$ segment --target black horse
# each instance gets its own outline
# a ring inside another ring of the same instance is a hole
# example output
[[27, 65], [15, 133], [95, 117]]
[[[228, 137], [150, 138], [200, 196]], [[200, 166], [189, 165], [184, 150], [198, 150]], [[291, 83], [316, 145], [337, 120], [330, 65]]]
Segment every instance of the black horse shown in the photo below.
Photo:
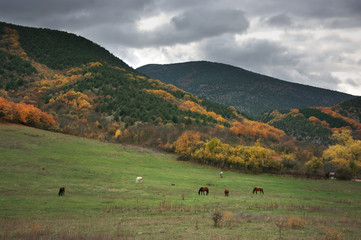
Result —
[[58, 196], [63, 196], [65, 193], [65, 187], [61, 187], [59, 190]]
[[208, 187], [201, 187], [198, 192], [199, 196], [200, 194], [204, 195], [204, 194], [208, 195], [209, 191]]

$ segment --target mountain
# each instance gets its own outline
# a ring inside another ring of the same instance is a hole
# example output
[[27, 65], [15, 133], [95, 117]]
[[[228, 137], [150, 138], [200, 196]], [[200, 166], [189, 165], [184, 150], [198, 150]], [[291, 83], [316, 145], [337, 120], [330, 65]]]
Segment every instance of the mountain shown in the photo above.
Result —
[[[210, 139], [216, 132], [218, 138], [230, 142], [238, 142], [243, 138], [245, 142], [251, 142], [260, 139], [274, 141], [279, 141], [284, 133], [267, 125], [247, 120], [237, 112], [235, 108], [206, 100], [176, 87], [147, 77], [132, 68], [102, 47], [80, 36], [61, 31], [20, 26], [0, 22], [0, 120], [2, 120], [55, 130], [70, 134], [107, 140], [154, 146], [161, 146], [170, 145], [184, 132], [188, 130], [194, 130], [202, 132], [202, 139]], [[264, 127], [260, 131], [256, 124], [260, 124]]]
[[[0, 79], [1, 97], [15, 103], [30, 104], [46, 112], [51, 113], [58, 122], [60, 128], [69, 132], [89, 131], [95, 127], [96, 131], [113, 128], [109, 125], [121, 125], [117, 128], [124, 128], [140, 123], [148, 123], [156, 125], [169, 123], [178, 124], [196, 124], [205, 126], [218, 124], [230, 126], [225, 119], [236, 118], [233, 110], [223, 105], [203, 100], [174, 86], [165, 84], [159, 81], [147, 78], [110, 53], [102, 47], [82, 37], [60, 31], [19, 26], [0, 22]], [[14, 105], [17, 109], [21, 105]], [[197, 109], [191, 110], [192, 106]]]
[[285, 81], [248, 71], [244, 69], [224, 64], [201, 61], [199, 62], [190, 62], [160, 65], [161, 64], [150, 64], [137, 68], [137, 70], [152, 78], [161, 80], [163, 82], [174, 85], [186, 91], [215, 102], [233, 106], [240, 111], [252, 115], [256, 115], [268, 110], [275, 110], [273, 109], [285, 110], [295, 108], [303, 108], [311, 106], [329, 106], [352, 98], [355, 96], [339, 92]]
[[[321, 159], [323, 150], [328, 141], [312, 143], [302, 135], [299, 141], [295, 140], [292, 128], [296, 129], [285, 116], [290, 114], [279, 115], [272, 113], [264, 117], [263, 122], [248, 119], [233, 107], [203, 99], [172, 85], [148, 77], [134, 69], [102, 47], [82, 37], [70, 33], [48, 29], [24, 27], [0, 22], [0, 121], [16, 123], [79, 136], [112, 142], [146, 146], [176, 153], [180, 159], [209, 165], [223, 169], [230, 169], [243, 172], [304, 174], [307, 167], [307, 174], [322, 176], [325, 172], [317, 167], [327, 163], [327, 171], [340, 169], [344, 176], [351, 176], [346, 164], [352, 163], [353, 159], [347, 159], [340, 165], [329, 163], [330, 159]], [[320, 132], [315, 135], [330, 135], [330, 131], [339, 128], [350, 128], [358, 132], [360, 128], [351, 121], [328, 108], [324, 109], [300, 111], [301, 124], [311, 122], [308, 126], [321, 125]], [[278, 119], [289, 127], [277, 124]]]

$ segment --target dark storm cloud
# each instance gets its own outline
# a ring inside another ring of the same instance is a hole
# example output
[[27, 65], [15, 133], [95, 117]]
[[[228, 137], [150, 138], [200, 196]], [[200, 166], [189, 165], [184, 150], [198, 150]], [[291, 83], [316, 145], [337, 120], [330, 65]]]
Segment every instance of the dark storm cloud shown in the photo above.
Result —
[[179, 15], [172, 18], [171, 22], [174, 26], [175, 30], [179, 31], [183, 33], [192, 34], [197, 33], [198, 35], [209, 36], [213, 36], [220, 35], [226, 33], [240, 33], [247, 29], [249, 25], [248, 21], [245, 17], [243, 12], [239, 10], [223, 9], [223, 10], [201, 11], [203, 10], [191, 11], [185, 12]]
[[288, 27], [292, 25], [292, 21], [289, 15], [284, 13], [283, 13], [271, 17], [266, 20], [267, 23], [274, 26], [284, 27]]
[[205, 58], [213, 60], [227, 63], [238, 66], [243, 66], [246, 68], [260, 71], [272, 65], [275, 66], [291, 66], [297, 64], [300, 56], [295, 53], [291, 53], [289, 49], [276, 42], [262, 39], [248, 39], [239, 43], [227, 38], [207, 42], [203, 47]]
[[124, 25], [124, 24], [118, 27], [110, 26], [101, 26], [101, 28], [97, 30], [98, 35], [97, 40], [102, 41], [112, 41], [113, 44], [121, 42], [123, 44], [133, 47], [142, 47], [159, 46], [190, 43], [195, 41], [199, 41], [203, 39], [223, 35], [221, 34], [231, 33], [235, 34], [244, 32], [248, 28], [249, 24], [242, 11], [236, 10], [212, 10], [208, 11], [201, 10], [197, 11], [191, 11], [183, 12], [171, 18], [169, 22], [164, 23], [151, 31], [142, 31], [137, 28], [136, 23], [129, 23], [128, 26]]
[[[360, 77], [359, 42], [357, 35], [361, 30], [361, 0], [304, 0], [300, 1], [278, 0], [264, 0], [260, 1], [248, 0], [204, 0], [200, 1], [188, 0], [59, 0], [0, 0], [0, 21], [29, 26], [50, 28], [74, 33], [85, 37], [108, 49], [114, 54], [135, 67], [148, 63], [166, 63], [198, 59], [223, 62], [287, 80], [312, 85], [312, 81], [319, 86], [337, 89], [337, 85], [341, 86], [357, 84], [356, 78]], [[343, 82], [335, 76], [344, 76]], [[355, 88], [349, 88], [353, 93]], [[357, 88], [361, 90], [359, 83]]]
[[0, 0], [0, 19], [8, 22], [27, 25], [71, 30], [75, 31], [87, 26], [107, 24], [113, 24], [133, 21], [141, 15], [146, 15], [146, 13], [150, 8], [146, 7], [153, 4], [153, 0], [147, 0], [122, 1], [110, 0], [101, 1], [89, 0], [78, 0], [76, 1], [68, 0]]

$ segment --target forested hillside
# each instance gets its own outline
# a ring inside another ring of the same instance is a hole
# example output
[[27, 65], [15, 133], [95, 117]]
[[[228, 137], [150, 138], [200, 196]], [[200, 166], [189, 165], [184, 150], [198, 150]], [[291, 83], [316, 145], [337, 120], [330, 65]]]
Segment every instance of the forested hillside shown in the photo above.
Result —
[[[336, 107], [316, 107], [300, 109], [294, 109], [290, 111], [280, 111], [276, 110], [265, 113], [259, 117], [259, 120], [269, 124], [284, 131], [289, 135], [294, 137], [298, 140], [309, 141], [319, 145], [329, 145], [333, 143], [332, 137], [332, 133], [341, 129], [347, 129], [351, 131], [354, 138], [361, 139], [361, 124], [353, 119], [343, 116], [332, 109], [335, 108], [339, 109], [339, 105]], [[339, 104], [343, 106], [343, 103]]]
[[[233, 107], [203, 99], [172, 85], [148, 77], [138, 72], [100, 46], [84, 38], [68, 33], [54, 30], [25, 27], [0, 22], [0, 121], [18, 123], [79, 136], [115, 142], [147, 146], [177, 153], [181, 159], [238, 171], [255, 172], [289, 173], [293, 174], [323, 176], [326, 171], [339, 170], [343, 177], [360, 175], [361, 165], [357, 147], [352, 148], [353, 153], [340, 164], [332, 162], [333, 157], [323, 157], [323, 150], [331, 143], [336, 143], [337, 133], [347, 137], [352, 135], [357, 137], [359, 127], [345, 117], [342, 122], [329, 123], [327, 129], [320, 128], [321, 133], [316, 133], [316, 138], [323, 134], [333, 141], [317, 142], [302, 138], [295, 139], [293, 133], [270, 117], [265, 123], [248, 119]], [[314, 119], [315, 124], [324, 124], [323, 121], [330, 121], [324, 115], [320, 114], [319, 120]], [[327, 108], [319, 110], [329, 115]], [[351, 138], [355, 146], [361, 143]], [[338, 114], [332, 117], [339, 119]], [[344, 131], [350, 128], [353, 132]]]
[[351, 95], [339, 92], [299, 84], [283, 81], [278, 79], [255, 73], [239, 68], [219, 63], [205, 62], [185, 62], [187, 63], [167, 64], [163, 65], [157, 64], [151, 64], [143, 66], [137, 69], [148, 76], [162, 81], [169, 84], [173, 84], [178, 87], [194, 94], [212, 101], [236, 107], [237, 110], [252, 115], [256, 115], [269, 110], [289, 110], [295, 108], [303, 108], [313, 106], [329, 106], [353, 98]]
[[359, 97], [346, 101], [342, 102], [333, 106], [332, 105], [332, 110], [333, 110], [344, 116], [351, 118], [360, 123], [361, 123], [361, 97]]

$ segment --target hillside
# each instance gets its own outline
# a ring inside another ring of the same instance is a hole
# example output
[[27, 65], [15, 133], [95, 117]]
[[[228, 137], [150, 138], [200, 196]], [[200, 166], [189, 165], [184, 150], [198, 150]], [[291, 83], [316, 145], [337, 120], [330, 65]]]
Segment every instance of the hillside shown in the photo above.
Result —
[[169, 84], [149, 78], [138, 72], [100, 46], [84, 38], [68, 33], [54, 30], [25, 27], [4, 23], [0, 23], [0, 63], [0, 120], [60, 131], [64, 133], [104, 140], [156, 147], [172, 151], [175, 149], [174, 143], [184, 132], [193, 131], [198, 132], [203, 142], [215, 137], [225, 142], [251, 144], [258, 140], [266, 144], [275, 143], [279, 144], [287, 137], [283, 132], [268, 125], [248, 120], [239, 114], [234, 107], [230, 107], [203, 99]]
[[361, 97], [359, 97], [346, 101], [342, 102], [331, 107], [334, 111], [339, 113], [344, 116], [348, 117], [360, 123], [361, 123]]
[[186, 91], [215, 102], [233, 106], [240, 111], [252, 115], [256, 115], [268, 110], [289, 110], [293, 108], [303, 108], [313, 106], [329, 106], [353, 98], [353, 96], [348, 94], [284, 81], [278, 79], [255, 73], [236, 67], [219, 63], [206, 62], [191, 62], [161, 65], [159, 64], [150, 64], [137, 68], [137, 70], [154, 79], [159, 79], [163, 82], [174, 85]]
[[264, 113], [258, 117], [258, 120], [271, 125], [282, 130], [289, 135], [294, 137], [298, 140], [303, 141], [309, 141], [321, 145], [329, 145], [334, 143], [331, 137], [333, 133], [341, 129], [347, 129], [351, 131], [354, 138], [357, 139], [361, 139], [361, 123], [347, 116], [357, 116], [357, 109], [361, 108], [358, 104], [359, 98], [354, 100], [350, 100], [331, 107], [315, 107], [299, 109], [294, 109], [290, 111], [280, 111], [276, 110]]
[[[100, 46], [84, 38], [64, 32], [54, 30], [33, 28], [0, 23], [0, 121], [16, 123], [73, 135], [111, 142], [144, 146], [170, 152], [176, 153], [179, 159], [216, 167], [220, 169], [230, 169], [242, 172], [284, 174], [323, 177], [331, 170], [336, 171], [340, 178], [347, 179], [361, 175], [361, 167], [354, 167], [359, 165], [358, 153], [348, 154], [342, 163], [332, 162], [333, 158], [322, 154], [329, 142], [324, 141], [316, 144], [303, 138], [295, 139], [290, 131], [269, 121], [264, 123], [248, 119], [242, 115], [234, 108], [200, 98], [175, 86], [147, 77], [135, 70]], [[360, 143], [352, 139], [353, 149], [345, 147], [346, 152], [357, 150]], [[332, 134], [339, 134], [338, 125], [332, 126], [327, 138]], [[359, 128], [350, 123], [355, 137]], [[351, 133], [347, 131], [341, 133], [348, 138]]]
[[[175, 155], [161, 153], [142, 148], [109, 143], [31, 128], [13, 124], [0, 124], [0, 166], [0, 239], [7, 239], [140, 239], [240, 239], [279, 239], [278, 225], [282, 224], [282, 239], [341, 239], [359, 239], [361, 228], [360, 213], [361, 185], [355, 182], [345, 181], [320, 181], [264, 175], [241, 174], [237, 172], [225, 171], [224, 177], [220, 178], [218, 169], [177, 161]], [[198, 189], [202, 186], [208, 186], [210, 191], [208, 196], [197, 195]], [[264, 195], [252, 194], [252, 190], [255, 185], [264, 187]], [[213, 217], [216, 212], [223, 218], [215, 228]], [[58, 193], [60, 187], [65, 187], [65, 195], [59, 198]], [[144, 182], [139, 184], [134, 182], [137, 176], [143, 176]], [[224, 188], [230, 189], [229, 197], [224, 197]]]
[[[4, 23], [0, 23], [0, 95], [3, 99], [4, 104], [17, 103], [22, 103], [21, 107], [25, 107], [29, 104], [51, 114], [58, 123], [58, 128], [68, 133], [87, 136], [96, 136], [100, 138], [109, 138], [109, 132], [113, 135], [117, 129], [123, 130], [140, 123], [148, 123], [152, 125], [178, 124], [206, 126], [224, 125], [229, 126], [228, 119], [238, 118], [235, 110], [223, 105], [206, 101], [173, 86], [164, 84], [159, 81], [147, 78], [135, 70], [100, 46], [82, 37], [68, 33], [54, 30], [25, 27]], [[26, 119], [8, 119], [29, 124]]]

